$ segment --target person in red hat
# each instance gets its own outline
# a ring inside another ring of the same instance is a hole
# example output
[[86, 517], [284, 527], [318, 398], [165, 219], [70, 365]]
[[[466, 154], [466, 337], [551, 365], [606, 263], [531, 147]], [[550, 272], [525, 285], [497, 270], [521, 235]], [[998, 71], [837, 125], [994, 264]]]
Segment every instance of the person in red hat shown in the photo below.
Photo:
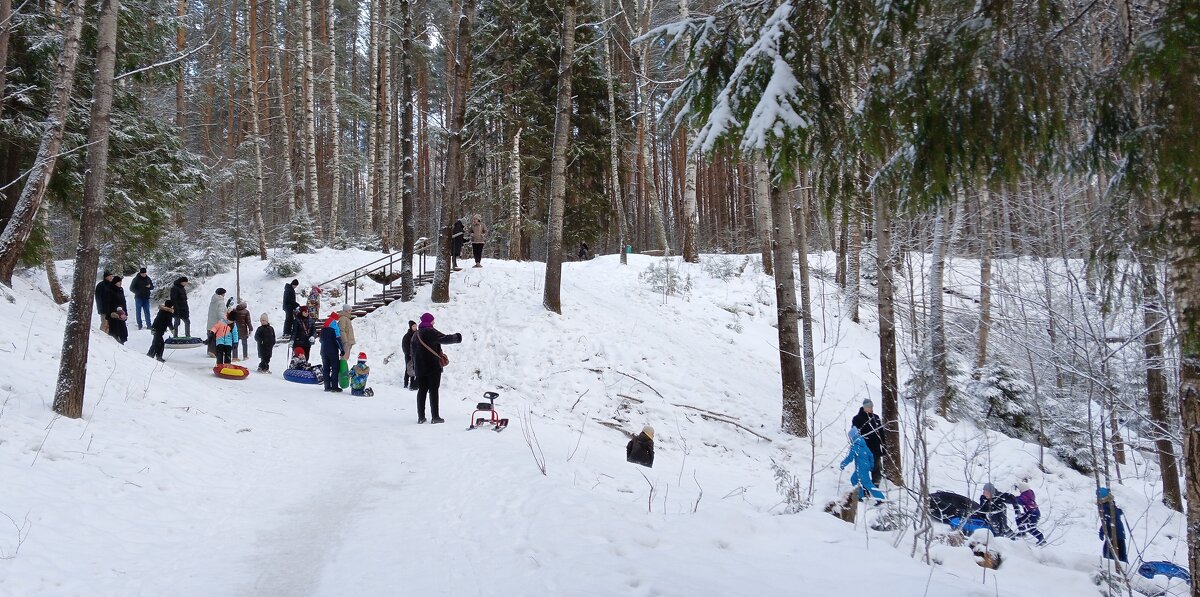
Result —
[[354, 396], [373, 396], [373, 390], [366, 387], [370, 369], [366, 362], [367, 358], [366, 352], [359, 352], [357, 359], [357, 364], [350, 369], [351, 383], [351, 394]]

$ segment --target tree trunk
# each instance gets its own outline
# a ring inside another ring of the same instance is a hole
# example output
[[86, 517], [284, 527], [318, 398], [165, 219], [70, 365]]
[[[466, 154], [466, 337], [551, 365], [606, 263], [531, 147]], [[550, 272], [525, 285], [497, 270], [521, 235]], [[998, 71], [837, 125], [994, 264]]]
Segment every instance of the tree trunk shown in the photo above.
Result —
[[290, 222], [294, 214], [294, 209], [300, 205], [303, 189], [294, 175], [292, 156], [293, 147], [292, 142], [291, 114], [290, 105], [288, 99], [290, 91], [284, 81], [283, 57], [285, 50], [276, 40], [276, 28], [274, 0], [270, 0], [270, 9], [268, 13], [268, 26], [271, 42], [274, 47], [271, 56], [275, 70], [279, 72], [280, 76], [275, 77], [279, 93], [280, 121], [282, 128], [282, 145], [281, 152], [283, 160], [282, 173], [284, 177], [286, 216]]
[[[637, 80], [638, 104], [640, 113], [639, 126], [642, 130], [640, 137], [640, 146], [642, 166], [642, 180], [646, 188], [650, 211], [653, 218], [657, 240], [665, 257], [671, 254], [665, 224], [665, 219], [659, 195], [651, 153], [653, 142], [653, 124], [651, 117], [649, 90], [647, 82], [649, 77], [649, 44], [642, 44], [641, 60], [641, 73]], [[649, 14], [643, 20], [643, 35], [648, 27]]]
[[337, 63], [337, 43], [333, 0], [325, 0], [325, 17], [328, 29], [327, 35], [329, 59], [328, 93], [329, 151], [331, 177], [330, 198], [330, 214], [328, 222], [328, 242], [332, 245], [338, 235], [339, 197], [341, 182], [340, 138], [341, 137], [340, 114], [337, 93], [338, 68]]
[[782, 388], [782, 428], [784, 432], [800, 437], [807, 437], [808, 431], [804, 370], [800, 355], [802, 351], [798, 327], [800, 311], [797, 304], [794, 270], [791, 264], [795, 250], [795, 232], [793, 228], [791, 205], [778, 177], [774, 175], [770, 185], [770, 202], [772, 221], [774, 225], [772, 246], [775, 268], [774, 273], [777, 308], [777, 326]]
[[848, 213], [847, 224], [848, 239], [846, 251], [846, 267], [844, 284], [846, 300], [846, 307], [850, 320], [855, 323], [860, 322], [861, 260], [863, 245], [863, 216], [857, 198], [844, 208]]
[[[1177, 304], [1175, 313], [1179, 338], [1179, 399], [1184, 437], [1184, 454], [1187, 507], [1187, 520], [1190, 570], [1194, 580], [1200, 573], [1200, 540], [1196, 537], [1200, 524], [1200, 197], [1185, 197], [1167, 219], [1171, 228], [1171, 261], [1170, 278]], [[1198, 585], [1193, 584], [1193, 595]]]
[[101, 0], [96, 42], [96, 64], [88, 141], [87, 170], [84, 183], [84, 201], [80, 220], [81, 226], [67, 320], [64, 332], [60, 364], [53, 406], [55, 413], [71, 418], [82, 418], [95, 279], [99, 260], [99, 228], [103, 221], [104, 197], [107, 173], [118, 19], [120, 7], [119, 0]]
[[257, 0], [250, 0], [249, 7], [248, 58], [249, 90], [255, 163], [255, 194], [252, 208], [256, 226], [259, 253], [262, 260], [267, 260], [267, 246], [265, 226], [263, 215], [263, 204], [265, 200], [264, 171], [261, 147], [262, 143], [258, 96], [259, 96], [257, 38]]
[[894, 263], [891, 243], [891, 205], [882, 194], [877, 192], [875, 196], [875, 237], [877, 245], [877, 277], [880, 353], [881, 403], [884, 432], [885, 455], [883, 473], [890, 481], [899, 486], [903, 485], [900, 433], [894, 303]]
[[521, 245], [522, 243], [521, 200], [521, 160], [520, 141], [522, 129], [518, 128], [513, 137], [509, 168], [511, 192], [509, 258], [514, 261], [522, 261]]
[[[681, 132], [685, 141], [684, 156], [685, 161], [683, 197], [684, 221], [683, 259], [691, 263], [699, 263], [697, 241], [699, 222], [696, 196], [697, 192], [697, 158], [687, 154], [694, 139], [685, 126]], [[687, 21], [689, 17], [689, 7], [688, 0], [679, 0], [680, 21]], [[686, 48], [692, 46], [690, 36], [685, 36], [682, 47]]]
[[[176, 86], [176, 125], [182, 136], [182, 141], [181, 145], [186, 146], [187, 135], [185, 131], [186, 127], [186, 96], [185, 92], [186, 70], [187, 65], [185, 61], [181, 61], [178, 70]], [[187, 29], [185, 21], [187, 14], [187, 0], [177, 0], [176, 13], [177, 22], [176, 37], [176, 52], [181, 56], [186, 46], [186, 33]], [[11, 0], [2, 0], [6, 3]]]
[[948, 383], [948, 358], [945, 341], [944, 306], [944, 275], [947, 240], [946, 225], [948, 202], [944, 200], [941, 205], [936, 206], [931, 252], [930, 272], [927, 292], [929, 303], [928, 331], [931, 371], [933, 377], [932, 396], [938, 403], [939, 415], [944, 418], [949, 417], [950, 395]]
[[[67, 303], [69, 298], [64, 292], [58, 277], [54, 257], [54, 252], [51, 250], [46, 252], [43, 263], [46, 274], [51, 296], [55, 303], [61, 305]], [[43, 202], [40, 212], [42, 226], [44, 230], [50, 230], [51, 223], [50, 216], [50, 202]]]
[[12, 26], [12, 4], [11, 0], [0, 0], [0, 114], [3, 113], [6, 84], [7, 59], [9, 46], [9, 42]]
[[1146, 366], [1146, 382], [1150, 416], [1153, 427], [1153, 437], [1158, 457], [1163, 486], [1163, 504], [1176, 511], [1182, 511], [1182, 502], [1179, 481], [1179, 473], [1171, 439], [1172, 424], [1168, 404], [1168, 390], [1163, 357], [1163, 329], [1166, 323], [1163, 313], [1156, 269], [1154, 265], [1148, 261], [1142, 265], [1144, 334], [1143, 343]]
[[315, 71], [313, 45], [312, 16], [311, 0], [302, 0], [300, 4], [302, 23], [302, 46], [301, 51], [302, 89], [304, 96], [304, 129], [306, 209], [310, 215], [315, 238], [322, 239], [319, 204], [315, 128]]
[[981, 187], [979, 195], [980, 211], [980, 302], [979, 307], [980, 317], [977, 338], [977, 350], [973, 377], [978, 380], [987, 361], [988, 342], [991, 324], [991, 284], [992, 262], [992, 234], [993, 224], [992, 220], [990, 191], [986, 185]]
[[378, 182], [375, 175], [379, 116], [378, 106], [379, 102], [378, 86], [379, 80], [379, 40], [380, 22], [379, 14], [381, 0], [373, 0], [370, 5], [369, 32], [368, 48], [369, 52], [368, 66], [369, 74], [369, 94], [371, 110], [368, 118], [365, 192], [366, 196], [363, 208], [363, 218], [368, 230], [377, 230], [375, 216], [376, 203], [379, 199], [377, 192]]
[[[627, 265], [626, 245], [629, 240], [629, 230], [623, 200], [623, 189], [621, 185], [619, 171], [618, 132], [618, 124], [616, 116], [616, 101], [613, 70], [613, 56], [612, 45], [616, 43], [613, 34], [615, 27], [608, 24], [605, 31], [605, 67], [607, 98], [608, 102], [610, 191], [612, 205], [617, 217], [618, 229], [618, 248], [621, 265]], [[608, 0], [601, 0], [600, 4], [602, 8], [601, 22], [608, 22]]]
[[415, 234], [414, 181], [413, 133], [414, 125], [413, 78], [414, 63], [412, 53], [412, 40], [414, 29], [412, 12], [414, 0], [400, 0], [401, 36], [401, 93], [403, 109], [400, 128], [401, 144], [401, 169], [402, 251], [401, 287], [402, 301], [407, 302], [415, 298], [415, 284], [412, 270]]
[[389, 2], [383, 2], [379, 12], [381, 21], [379, 35], [380, 48], [378, 58], [379, 65], [378, 82], [379, 89], [377, 110], [376, 173], [376, 183], [378, 190], [378, 203], [377, 207], [378, 225], [383, 251], [390, 252], [392, 248], [391, 227], [391, 203], [392, 189], [391, 185], [392, 145], [390, 138], [392, 126], [391, 113], [391, 67], [390, 52], [391, 40], [390, 15], [393, 5]]
[[454, 44], [447, 44], [447, 61], [452, 64], [452, 76], [449, 82], [450, 116], [447, 138], [447, 158], [446, 193], [438, 220], [440, 226], [438, 255], [431, 295], [432, 303], [449, 303], [450, 256], [452, 243], [452, 221], [457, 209], [461, 208], [461, 191], [464, 175], [462, 149], [467, 95], [471, 84], [472, 44], [472, 30], [476, 9], [476, 2], [468, 1], [463, 4], [458, 11], [452, 12], [454, 36]]
[[549, 209], [549, 242], [546, 266], [543, 304], [548, 310], [562, 314], [560, 295], [561, 283], [563, 227], [566, 187], [566, 166], [571, 127], [570, 122], [572, 107], [572, 62], [574, 58], [576, 9], [575, 0], [565, 0], [561, 40], [562, 46], [558, 68], [558, 86], [555, 125], [551, 161]]
[[770, 189], [770, 173], [765, 158], [760, 154], [754, 165], [756, 216], [755, 224], [761, 248], [763, 269], [766, 275], [774, 275], [773, 261], [772, 256], [773, 246], [771, 240], [771, 232], [773, 228]]
[[810, 285], [808, 253], [808, 191], [803, 189], [806, 180], [801, 174], [797, 178], [798, 188], [795, 212], [797, 249], [800, 277], [800, 299], [801, 309], [800, 318], [803, 335], [803, 360], [806, 388], [809, 396], [815, 396], [815, 355], [810, 294]]
[[67, 9], [62, 48], [57, 65], [56, 84], [44, 125], [44, 129], [36, 157], [9, 220], [0, 235], [0, 283], [11, 286], [13, 275], [33, 228], [59, 155], [71, 101], [71, 93], [78, 61], [85, 0], [74, 0]]

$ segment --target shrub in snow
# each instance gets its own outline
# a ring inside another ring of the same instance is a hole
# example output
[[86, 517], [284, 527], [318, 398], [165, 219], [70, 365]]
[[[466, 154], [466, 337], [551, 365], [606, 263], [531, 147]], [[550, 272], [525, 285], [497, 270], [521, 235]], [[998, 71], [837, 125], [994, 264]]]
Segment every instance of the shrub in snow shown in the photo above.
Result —
[[654, 292], [668, 295], [689, 294], [691, 290], [691, 283], [690, 276], [680, 276], [677, 268], [672, 267], [673, 263], [669, 258], [659, 261], [653, 262], [646, 270], [639, 274], [639, 279], [650, 287]]
[[795, 514], [808, 508], [812, 504], [800, 487], [800, 479], [789, 471], [782, 465], [772, 460], [772, 466], [777, 488], [783, 499], [784, 513]]
[[286, 278], [293, 277], [297, 274], [302, 271], [302, 266], [292, 249], [284, 248], [276, 251], [269, 260], [266, 269], [266, 274], [279, 278]]
[[311, 218], [307, 210], [299, 210], [289, 222], [287, 230], [279, 240], [279, 245], [289, 249], [296, 253], [312, 253], [321, 242], [315, 235]]
[[739, 276], [744, 268], [748, 263], [750, 259], [748, 256], [740, 258], [728, 255], [713, 255], [702, 257], [702, 263], [703, 271], [710, 277], [724, 281], [728, 281]]
[[199, 277], [209, 277], [227, 271], [228, 265], [233, 257], [233, 241], [229, 236], [216, 229], [209, 229], [201, 232], [197, 238], [195, 248], [188, 261], [191, 265], [191, 274]]
[[987, 426], [1011, 436], [1027, 439], [1036, 438], [1038, 428], [1035, 409], [1032, 404], [1033, 390], [1030, 384], [1019, 378], [1018, 372], [1000, 363], [989, 363], [977, 372], [979, 379], [970, 381], [967, 385], [965, 394], [978, 402], [976, 408], [983, 411], [982, 422]]

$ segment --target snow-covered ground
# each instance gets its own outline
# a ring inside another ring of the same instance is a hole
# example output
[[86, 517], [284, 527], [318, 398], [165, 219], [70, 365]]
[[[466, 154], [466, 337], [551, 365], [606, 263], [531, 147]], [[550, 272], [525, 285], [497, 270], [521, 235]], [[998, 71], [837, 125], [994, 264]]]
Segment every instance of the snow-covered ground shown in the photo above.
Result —
[[[912, 532], [877, 532], [833, 518], [822, 507], [848, 489], [848, 473], [838, 473], [849, 419], [865, 397], [878, 397], [878, 344], [868, 312], [862, 326], [844, 320], [834, 287], [815, 282], [818, 393], [810, 402], [817, 434], [812, 440], [781, 435], [773, 286], [752, 256], [705, 256], [706, 267], [671, 262], [691, 288], [683, 295], [656, 294], [638, 276], [659, 259], [634, 255], [623, 268], [613, 256], [564, 265], [563, 316], [541, 307], [544, 264], [495, 261], [454, 274], [450, 304], [432, 306], [425, 286], [412, 304], [398, 302], [354, 322], [358, 345], [369, 357], [374, 398], [357, 398], [283, 381], [287, 349], [277, 345], [271, 374], [234, 382], [215, 378], [203, 349], [168, 351], [165, 365], [145, 357], [151, 334], [133, 329], [127, 345], [93, 334], [83, 420], [57, 418], [50, 409], [65, 312], [46, 297], [40, 272], [15, 280], [12, 301], [0, 301], [0, 518], [0, 595], [827, 595], [885, 589], [888, 595], [1097, 595], [1091, 576], [1102, 566], [1090, 480], [1047, 457], [1047, 474], [1037, 469], [1036, 446], [939, 419], [930, 429], [933, 488], [975, 494], [986, 479], [1006, 490], [1025, 477], [1038, 493], [1050, 547], [993, 539], [1006, 560], [998, 571], [980, 569], [967, 547], [935, 543], [932, 568], [912, 556]], [[424, 311], [431, 311], [443, 333], [462, 332], [465, 342], [446, 348], [451, 360], [442, 385], [442, 425], [416, 425], [415, 394], [403, 388], [399, 336]], [[1116, 497], [1135, 526], [1133, 546], [1152, 559], [1184, 560], [1183, 518], [1154, 503], [1154, 465], [1137, 452]], [[268, 277], [257, 259], [242, 262], [242, 292], [255, 318], [265, 310], [280, 334], [283, 279]], [[326, 250], [300, 257], [302, 288], [372, 260], [377, 253]], [[489, 389], [501, 393], [496, 408], [513, 422], [507, 432], [465, 431], [473, 407]], [[656, 462], [652, 470], [624, 462], [625, 435], [647, 424], [656, 427]], [[234, 289], [232, 272], [192, 288], [193, 333], [202, 330], [209, 297], [218, 286]], [[794, 475], [805, 510], [794, 511], [777, 486], [776, 469]], [[902, 508], [912, 504], [903, 489], [891, 488], [888, 497]], [[328, 298], [321, 313], [342, 301]]]

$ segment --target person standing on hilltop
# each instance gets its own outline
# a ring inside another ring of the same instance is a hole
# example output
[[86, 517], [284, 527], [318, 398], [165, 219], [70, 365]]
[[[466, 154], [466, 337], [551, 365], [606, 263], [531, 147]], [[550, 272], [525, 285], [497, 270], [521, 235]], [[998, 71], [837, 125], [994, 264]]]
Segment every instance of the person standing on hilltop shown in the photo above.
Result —
[[145, 326], [150, 327], [152, 323], [150, 312], [150, 298], [151, 290], [155, 287], [152, 280], [148, 275], [147, 268], [142, 267], [134, 279], [130, 286], [130, 291], [134, 294], [137, 325], [139, 330], [143, 329], [143, 314], [145, 319]]
[[480, 215], [477, 214], [473, 217], [470, 229], [470, 237], [475, 264], [473, 267], [478, 268], [482, 268], [481, 261], [483, 249], [486, 238], [487, 230], [483, 223]]
[[453, 225], [452, 236], [452, 250], [451, 254], [452, 262], [452, 270], [457, 271], [461, 270], [458, 264], [458, 259], [461, 254], [465, 241], [465, 229], [464, 218], [456, 219]]
[[190, 311], [188, 303], [186, 286], [190, 280], [185, 276], [181, 276], [174, 281], [170, 290], [170, 300], [173, 306], [173, 317], [172, 332], [177, 338], [179, 325], [182, 321], [185, 327], [184, 337], [190, 337]]
[[282, 339], [286, 340], [290, 339], [293, 332], [295, 313], [299, 305], [296, 298], [296, 289], [299, 284], [298, 279], [294, 279], [289, 283], [284, 285], [283, 308], [285, 315]]

